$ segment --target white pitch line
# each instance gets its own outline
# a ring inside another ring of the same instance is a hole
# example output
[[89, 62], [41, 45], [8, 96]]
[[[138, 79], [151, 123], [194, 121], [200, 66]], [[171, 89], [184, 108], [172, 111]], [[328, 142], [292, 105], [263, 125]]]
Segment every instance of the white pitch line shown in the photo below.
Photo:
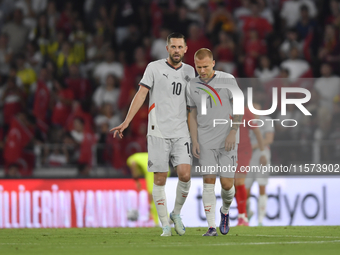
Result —
[[[127, 246], [130, 247], [146, 247], [145, 244], [149, 247], [175, 247], [173, 246], [182, 247], [204, 246], [228, 246], [249, 245], [247, 246], [256, 245], [270, 245], [291, 244], [315, 244], [336, 243], [340, 243], [340, 240], [330, 240], [328, 241], [301, 241], [279, 242], [263, 242], [241, 243], [230, 243], [208, 244], [180, 244], [176, 243], [167, 245], [158, 245], [154, 243], [145, 243], [142, 245], [136, 245], [133, 243], [125, 244], [120, 246], [114, 245], [110, 245], [99, 243], [98, 242], [96, 246], [91, 245], [90, 247], [104, 247], [102, 248], [116, 247], [114, 248], [122, 247], [126, 248]], [[40, 243], [0, 243], [0, 245], [40, 245]], [[73, 243], [73, 245], [81, 245], [85, 245], [82, 243]], [[58, 248], [65, 248], [60, 246], [59, 246]]]
[[[332, 240], [328, 241], [301, 241], [281, 242], [263, 242], [243, 243], [230, 243], [210, 244], [180, 244], [176, 243], [167, 245], [155, 245], [155, 243], [144, 243], [143, 246], [139, 245], [134, 245], [133, 243], [129, 243], [128, 246], [137, 247], [144, 247], [144, 245], [148, 245], [150, 247], [175, 247], [173, 246], [182, 247], [205, 246], [226, 246], [251, 245], [268, 245], [289, 244], [315, 244], [336, 243], [340, 243], [340, 240]], [[125, 246], [120, 246], [123, 247], [127, 247], [127, 245], [123, 245]], [[116, 247], [118, 246], [113, 246]]]
[[282, 242], [263, 242], [245, 243], [239, 243], [221, 244], [211, 244], [214, 245], [218, 246], [229, 245], [263, 245], [280, 244], [310, 244], [315, 243], [319, 244], [326, 243], [336, 243], [340, 242], [340, 240], [331, 240], [327, 241], [300, 241]]
[[41, 245], [41, 243], [0, 243], [0, 245]]
[[239, 234], [239, 236], [250, 236], [255, 237], [253, 236], [264, 237], [286, 237], [303, 238], [334, 238], [332, 239], [336, 238], [340, 238], [340, 236], [306, 236], [290, 235], [257, 235], [243, 234]]

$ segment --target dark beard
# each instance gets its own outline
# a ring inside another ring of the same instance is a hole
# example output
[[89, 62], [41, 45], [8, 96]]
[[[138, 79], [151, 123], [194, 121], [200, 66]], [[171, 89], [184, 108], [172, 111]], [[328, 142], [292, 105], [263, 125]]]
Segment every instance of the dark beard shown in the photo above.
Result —
[[177, 61], [176, 62], [170, 54], [169, 57], [174, 64], [176, 64], [180, 63], [183, 59], [184, 55], [180, 57], [181, 58]]

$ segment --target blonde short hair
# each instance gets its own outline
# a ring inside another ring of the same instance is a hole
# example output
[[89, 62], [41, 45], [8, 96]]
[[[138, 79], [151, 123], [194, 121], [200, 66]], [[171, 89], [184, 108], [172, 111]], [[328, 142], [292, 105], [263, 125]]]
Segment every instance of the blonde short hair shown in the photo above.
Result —
[[208, 58], [213, 59], [213, 55], [211, 51], [212, 50], [210, 50], [206, 48], [202, 48], [197, 51], [196, 52], [194, 56], [194, 58], [196, 58], [200, 60], [204, 59], [206, 57], [210, 57]]

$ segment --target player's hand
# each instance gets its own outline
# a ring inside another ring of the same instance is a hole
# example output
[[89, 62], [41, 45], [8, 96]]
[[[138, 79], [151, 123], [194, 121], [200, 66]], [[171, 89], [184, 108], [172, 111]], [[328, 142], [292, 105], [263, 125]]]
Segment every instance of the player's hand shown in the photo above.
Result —
[[196, 158], [197, 158], [201, 157], [199, 156], [200, 152], [200, 147], [198, 142], [194, 143], [193, 142], [192, 153]]
[[266, 156], [262, 155], [260, 158], [260, 163], [262, 166], [266, 166], [267, 164], [267, 160]]
[[111, 129], [110, 132], [114, 132], [113, 135], [114, 139], [115, 138], [117, 134], [119, 134], [117, 135], [121, 138], [123, 138], [123, 132], [128, 126], [129, 125], [125, 122], [124, 122], [118, 126]]
[[236, 134], [235, 134], [231, 132], [230, 132], [227, 137], [225, 141], [225, 149], [226, 151], [230, 151], [235, 149], [236, 139]]

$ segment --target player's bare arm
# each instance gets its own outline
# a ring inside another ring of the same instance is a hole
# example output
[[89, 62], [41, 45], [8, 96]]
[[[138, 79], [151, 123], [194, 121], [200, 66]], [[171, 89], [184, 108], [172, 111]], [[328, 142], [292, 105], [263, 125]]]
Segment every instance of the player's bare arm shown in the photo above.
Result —
[[225, 145], [225, 149], [226, 151], [230, 151], [235, 149], [236, 137], [237, 132], [239, 128], [240, 124], [234, 124], [235, 123], [241, 123], [242, 121], [243, 115], [234, 115], [233, 118], [233, 124], [232, 126], [230, 131], [227, 137], [226, 136]]
[[260, 150], [262, 155], [261, 155], [260, 159], [260, 163], [263, 165], [267, 165], [267, 160], [265, 155], [264, 154], [265, 144], [264, 146], [264, 141], [263, 139], [259, 128], [255, 128], [254, 130], [253, 128], [253, 131], [256, 137], [258, 144]]
[[114, 132], [112, 137], [116, 138], [117, 133], [121, 139], [123, 136], [123, 131], [127, 128], [134, 117], [143, 104], [146, 98], [149, 91], [150, 90], [144, 87], [145, 86], [140, 86], [138, 91], [134, 97], [132, 101], [127, 115], [123, 123], [118, 126], [111, 129], [110, 132]]
[[190, 125], [189, 129], [192, 142], [193, 145], [192, 150], [193, 155], [197, 158], [199, 158], [200, 150], [199, 144], [198, 141], [197, 121], [197, 108], [189, 108], [189, 119]]

